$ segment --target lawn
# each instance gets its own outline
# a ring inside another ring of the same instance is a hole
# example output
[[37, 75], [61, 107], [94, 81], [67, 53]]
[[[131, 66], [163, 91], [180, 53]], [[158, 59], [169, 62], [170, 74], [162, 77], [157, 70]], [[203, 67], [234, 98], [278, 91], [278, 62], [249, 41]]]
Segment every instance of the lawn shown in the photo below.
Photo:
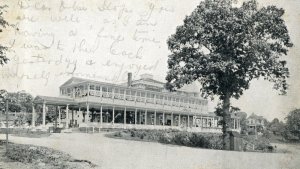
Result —
[[37, 169], [78, 169], [87, 168], [87, 169], [97, 167], [89, 161], [85, 160], [80, 160], [72, 158], [69, 154], [64, 153], [60, 151], [49, 148], [38, 146], [21, 144], [9, 143], [9, 148], [7, 153], [5, 150], [5, 141], [0, 140], [0, 168], [20, 168], [24, 169], [28, 168]]

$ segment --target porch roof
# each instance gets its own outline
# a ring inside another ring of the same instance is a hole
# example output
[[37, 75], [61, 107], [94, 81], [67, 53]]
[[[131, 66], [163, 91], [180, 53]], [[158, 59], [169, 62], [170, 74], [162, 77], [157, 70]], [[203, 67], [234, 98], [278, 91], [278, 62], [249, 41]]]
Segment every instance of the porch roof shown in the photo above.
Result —
[[38, 95], [34, 100], [34, 103], [39, 104], [41, 104], [45, 102], [46, 104], [55, 105], [65, 105], [69, 104], [70, 105], [78, 105], [78, 104], [75, 100], [68, 98], [58, 97], [42, 96]]

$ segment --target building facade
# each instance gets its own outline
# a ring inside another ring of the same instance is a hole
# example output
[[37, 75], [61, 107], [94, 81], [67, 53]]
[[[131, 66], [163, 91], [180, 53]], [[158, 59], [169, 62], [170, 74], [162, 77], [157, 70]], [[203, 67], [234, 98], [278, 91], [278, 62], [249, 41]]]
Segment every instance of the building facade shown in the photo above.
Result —
[[258, 132], [259, 132], [263, 131], [266, 127], [267, 121], [263, 116], [259, 116], [253, 113], [247, 118], [246, 124], [249, 131]]
[[[72, 78], [60, 86], [60, 97], [37, 96], [33, 102], [37, 105], [42, 105], [43, 121], [43, 126], [46, 126], [45, 121], [47, 110], [47, 105], [53, 105], [58, 107], [58, 123], [67, 128], [72, 127], [90, 126], [102, 128], [126, 128], [149, 129], [167, 129], [171, 128], [180, 130], [206, 132], [222, 132], [222, 127], [217, 122], [222, 118], [208, 113], [208, 101], [200, 97], [198, 92], [179, 90], [175, 92], [170, 92], [165, 89], [165, 84], [153, 79], [152, 75], [146, 74], [142, 75], [140, 79], [136, 80], [132, 80], [132, 76], [130, 72], [128, 75], [128, 82], [125, 84], [115, 84], [96, 81], [78, 78]], [[239, 122], [239, 118], [232, 118], [234, 124], [232, 130], [240, 131]], [[33, 114], [32, 119], [34, 125], [35, 115], [35, 110], [33, 107]]]

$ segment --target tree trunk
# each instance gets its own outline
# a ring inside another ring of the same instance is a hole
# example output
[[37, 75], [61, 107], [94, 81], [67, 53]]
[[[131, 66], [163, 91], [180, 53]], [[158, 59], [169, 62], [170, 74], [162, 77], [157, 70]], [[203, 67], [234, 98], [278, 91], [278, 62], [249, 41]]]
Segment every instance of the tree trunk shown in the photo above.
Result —
[[228, 132], [230, 122], [230, 118], [231, 119], [229, 110], [230, 106], [230, 95], [227, 93], [224, 98], [223, 103], [223, 123], [222, 127], [223, 137], [223, 149], [226, 150], [230, 150], [230, 138], [229, 138], [230, 136]]

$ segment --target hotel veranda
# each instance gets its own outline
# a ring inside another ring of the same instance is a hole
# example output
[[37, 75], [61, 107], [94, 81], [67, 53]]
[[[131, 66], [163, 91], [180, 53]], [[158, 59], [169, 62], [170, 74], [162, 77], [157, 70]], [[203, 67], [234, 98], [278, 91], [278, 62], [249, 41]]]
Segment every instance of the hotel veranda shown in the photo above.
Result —
[[[222, 126], [217, 122], [222, 118], [208, 112], [208, 101], [199, 96], [199, 92], [181, 89], [175, 92], [170, 92], [165, 89], [165, 84], [159, 81], [153, 79], [152, 75], [147, 74], [141, 75], [140, 80], [132, 80], [132, 74], [128, 73], [128, 82], [125, 84], [116, 84], [77, 78], [73, 77], [60, 86], [60, 97], [37, 96], [34, 101], [32, 116], [32, 126], [35, 127], [36, 116], [36, 112], [42, 112], [42, 127], [46, 129], [46, 115], [48, 110], [47, 105], [55, 106], [58, 113], [58, 117], [57, 122], [59, 127], [64, 128], [93, 127], [102, 128], [117, 128], [156, 129], [175, 129], [196, 132], [213, 132], [218, 133], [222, 132]], [[240, 120], [236, 117], [232, 117], [230, 128], [234, 131], [240, 131]]]

